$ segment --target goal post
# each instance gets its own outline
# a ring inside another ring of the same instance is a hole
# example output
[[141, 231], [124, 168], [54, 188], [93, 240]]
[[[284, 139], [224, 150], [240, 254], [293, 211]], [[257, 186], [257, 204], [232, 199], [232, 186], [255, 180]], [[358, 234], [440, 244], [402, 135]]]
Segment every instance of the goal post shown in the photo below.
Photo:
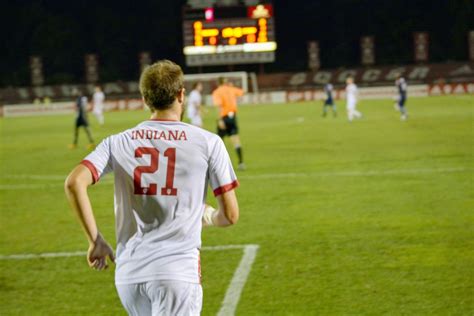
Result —
[[216, 89], [218, 85], [218, 78], [225, 78], [231, 83], [235, 86], [243, 89], [245, 93], [258, 93], [258, 85], [256, 76], [254, 73], [250, 73], [243, 71], [236, 72], [226, 72], [212, 73], [194, 74], [190, 74], [184, 75], [185, 87], [189, 93], [192, 89], [193, 85], [198, 82], [202, 83], [203, 89], [203, 95], [210, 95], [214, 89]]

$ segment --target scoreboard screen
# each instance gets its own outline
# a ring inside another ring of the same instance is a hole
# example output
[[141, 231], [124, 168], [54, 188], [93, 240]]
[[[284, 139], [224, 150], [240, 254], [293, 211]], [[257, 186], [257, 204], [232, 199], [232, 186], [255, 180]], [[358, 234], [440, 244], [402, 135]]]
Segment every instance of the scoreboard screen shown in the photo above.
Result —
[[273, 6], [268, 3], [255, 6], [225, 7], [218, 7], [202, 9], [184, 9], [183, 31], [184, 35], [184, 46], [183, 51], [186, 58], [186, 64], [190, 66], [223, 65], [274, 62], [277, 46], [274, 33]]

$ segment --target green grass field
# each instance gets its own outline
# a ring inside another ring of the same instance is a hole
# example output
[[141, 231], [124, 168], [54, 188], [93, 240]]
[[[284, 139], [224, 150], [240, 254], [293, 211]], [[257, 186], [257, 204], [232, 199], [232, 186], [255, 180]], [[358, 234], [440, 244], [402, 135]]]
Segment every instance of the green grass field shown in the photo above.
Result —
[[[321, 103], [304, 103], [242, 107], [239, 117], [244, 153], [248, 170], [238, 173], [241, 186], [237, 190], [241, 211], [240, 223], [230, 229], [209, 229], [203, 232], [203, 245], [258, 244], [260, 248], [237, 307], [237, 315], [474, 315], [474, 96], [411, 98], [408, 103], [409, 121], [401, 122], [390, 100], [362, 101], [359, 107], [365, 118], [351, 123], [346, 122], [341, 101], [339, 118], [321, 118]], [[82, 251], [86, 250], [86, 240], [64, 196], [63, 181], [68, 172], [87, 154], [85, 133], [80, 134], [80, 148], [73, 150], [66, 148], [72, 139], [73, 116], [1, 119], [0, 232], [0, 255]], [[83, 257], [19, 260], [0, 260], [0, 315], [125, 315], [114, 288], [113, 268], [104, 272], [90, 271]], [[226, 290], [243, 253], [238, 250], [202, 251], [204, 302], [203, 315], [215, 315], [219, 309]], [[110, 178], [89, 189], [99, 226], [106, 238], [114, 242], [113, 187]], [[149, 113], [139, 111], [127, 113], [107, 113], [105, 127], [99, 128], [91, 116], [94, 136], [98, 140], [132, 126], [147, 118]], [[210, 111], [205, 119], [205, 127], [214, 131], [215, 112]], [[230, 156], [235, 159], [235, 154], [229, 145]]]

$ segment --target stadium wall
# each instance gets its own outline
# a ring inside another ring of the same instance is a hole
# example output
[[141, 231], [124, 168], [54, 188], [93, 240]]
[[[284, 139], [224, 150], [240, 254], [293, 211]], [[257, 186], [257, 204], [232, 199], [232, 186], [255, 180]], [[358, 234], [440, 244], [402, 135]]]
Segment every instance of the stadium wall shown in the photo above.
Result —
[[[320, 88], [329, 81], [337, 88], [343, 87], [345, 80], [348, 75], [354, 76], [356, 84], [360, 87], [393, 86], [397, 74], [401, 73], [406, 79], [409, 86], [420, 84], [441, 84], [474, 83], [474, 62], [465, 62], [463, 63], [435, 64], [423, 64], [403, 66], [383, 66], [359, 68], [327, 70], [321, 70], [313, 72], [263, 74], [257, 76], [259, 92], [292, 91], [302, 91]], [[92, 95], [95, 85], [87, 84], [67, 85], [28, 87], [11, 87], [0, 89], [0, 105], [9, 104], [23, 104], [32, 102], [37, 98], [41, 99], [47, 97], [56, 102], [73, 100], [72, 91], [75, 87], [88, 95]], [[127, 99], [139, 97], [138, 82], [112, 82], [101, 84], [108, 99]], [[204, 94], [208, 94], [216, 85], [206, 84]], [[252, 93], [252, 87], [248, 87]]]
[[[316, 101], [325, 99], [325, 92], [321, 89], [296, 90], [263, 92], [257, 94], [253, 93], [246, 94], [240, 102], [241, 105], [260, 104], [269, 104], [290, 103], [306, 101]], [[29, 104], [18, 104], [6, 105], [0, 108], [0, 116], [9, 117], [32, 116], [73, 114], [75, 111], [75, 106], [73, 102], [55, 102], [47, 105]], [[408, 87], [408, 97], [422, 97], [444, 95], [474, 94], [474, 83], [461, 83], [457, 84], [412, 85]], [[106, 112], [115, 111], [147, 110], [141, 99], [133, 98], [125, 99], [107, 100], [104, 104], [104, 109]], [[394, 86], [382, 86], [380, 87], [363, 87], [359, 89], [359, 93], [360, 99], [388, 99], [397, 97], [397, 93]], [[345, 99], [345, 90], [341, 88], [334, 91], [334, 95], [336, 99]], [[211, 104], [211, 96], [207, 95], [205, 99], [205, 104]]]
[[355, 82], [359, 87], [370, 86], [393, 86], [397, 75], [400, 74], [407, 80], [409, 86], [417, 84], [428, 84], [465, 83], [474, 83], [474, 63], [470, 62], [464, 63], [438, 64], [423, 64], [404, 66], [384, 66], [357, 68], [346, 69], [344, 68], [332, 70], [320, 70], [313, 72], [267, 74], [258, 75], [258, 82], [260, 91], [284, 90], [298, 90], [319, 87], [328, 83], [331, 83], [337, 87], [345, 85], [345, 81], [348, 76], [354, 77]]

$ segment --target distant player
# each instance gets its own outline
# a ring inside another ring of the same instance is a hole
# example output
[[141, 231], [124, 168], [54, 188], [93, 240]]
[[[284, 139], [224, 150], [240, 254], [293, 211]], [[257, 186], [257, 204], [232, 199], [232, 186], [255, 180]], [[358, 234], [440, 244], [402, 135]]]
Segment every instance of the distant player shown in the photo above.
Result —
[[395, 83], [396, 86], [399, 94], [397, 102], [397, 107], [401, 114], [401, 120], [406, 120], [408, 116], [407, 115], [405, 104], [407, 97], [407, 84], [405, 80], [401, 75], [402, 74], [398, 74]]
[[362, 114], [358, 111], [357, 111], [356, 107], [358, 95], [358, 91], [357, 87], [354, 83], [354, 79], [352, 77], [348, 77], [346, 80], [346, 106], [348, 118], [349, 121], [351, 121], [355, 118], [361, 118]]
[[237, 123], [237, 98], [242, 96], [245, 92], [241, 89], [233, 86], [228, 83], [226, 78], [220, 78], [218, 79], [219, 87], [213, 91], [212, 96], [214, 105], [219, 107], [220, 111], [217, 130], [220, 137], [229, 136], [237, 154], [239, 163], [237, 168], [240, 170], [245, 170], [245, 165], [243, 161], [242, 147], [238, 133], [239, 131]]
[[[203, 226], [228, 226], [236, 223], [239, 216], [238, 204], [234, 190], [238, 183], [223, 141], [218, 136], [203, 129], [181, 122], [184, 111], [184, 78], [181, 67], [164, 59], [144, 69], [140, 79], [140, 89], [144, 102], [152, 111], [151, 119], [143, 122], [132, 128], [108, 137], [71, 172], [65, 183], [65, 191], [70, 204], [77, 214], [89, 242], [87, 259], [90, 266], [98, 271], [108, 267], [107, 259], [114, 261], [114, 251], [101, 234], [97, 226], [87, 189], [109, 172], [113, 172], [115, 181], [116, 255], [115, 283], [121, 302], [129, 315], [199, 315], [202, 307], [202, 288], [200, 282], [200, 263], [201, 231]], [[212, 189], [219, 205], [217, 211], [205, 203], [208, 182]]]
[[76, 148], [78, 143], [79, 128], [82, 127], [85, 129], [89, 142], [88, 148], [94, 148], [94, 143], [87, 118], [87, 108], [88, 100], [86, 96], [81, 93], [78, 89], [73, 89], [73, 95], [76, 96], [76, 116], [75, 125], [73, 145], [72, 143], [69, 148]]
[[324, 102], [322, 116], [325, 117], [326, 117], [327, 113], [327, 108], [330, 107], [332, 111], [334, 117], [338, 116], [337, 115], [336, 106], [334, 102], [333, 95], [333, 85], [330, 83], [329, 83], [325, 85], [324, 90], [326, 94], [326, 98]]
[[193, 85], [193, 89], [190, 93], [188, 98], [187, 115], [190, 120], [191, 124], [202, 128], [202, 119], [201, 114], [202, 98], [201, 93], [203, 88], [201, 83], [198, 82]]
[[96, 117], [100, 125], [104, 125], [104, 113], [103, 115], [104, 108], [104, 104], [105, 96], [100, 86], [95, 86], [95, 91], [93, 95], [93, 113]]

